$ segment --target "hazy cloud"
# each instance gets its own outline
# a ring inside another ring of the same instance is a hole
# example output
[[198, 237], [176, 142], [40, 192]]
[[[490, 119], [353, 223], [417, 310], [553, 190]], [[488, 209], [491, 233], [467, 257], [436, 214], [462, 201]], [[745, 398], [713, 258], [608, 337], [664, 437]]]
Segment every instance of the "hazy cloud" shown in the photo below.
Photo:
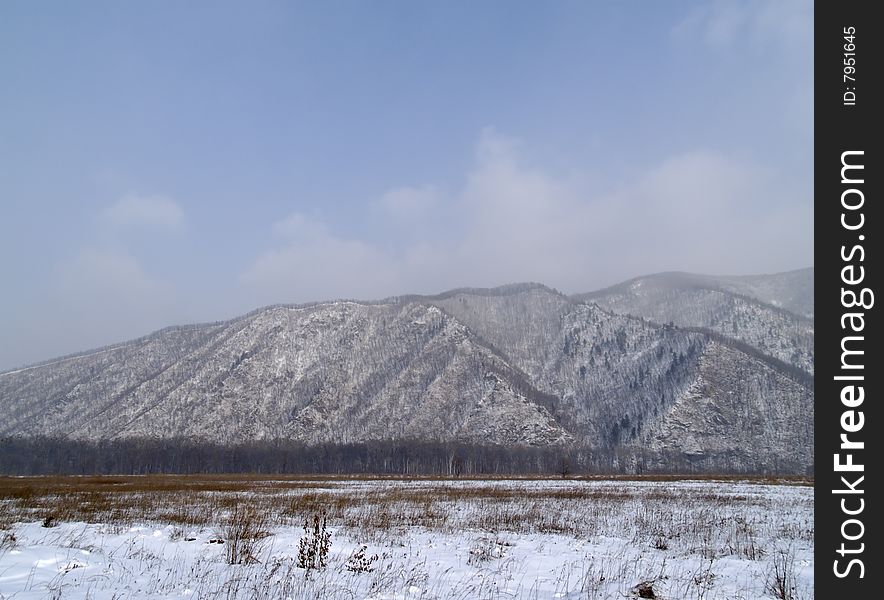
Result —
[[96, 344], [140, 334], [169, 324], [169, 320], [181, 313], [177, 309], [175, 290], [171, 284], [148, 274], [134, 257], [122, 250], [87, 248], [60, 266], [57, 287], [58, 296], [66, 299], [64, 310], [69, 318], [65, 329], [82, 328], [82, 336]]
[[[0, 19], [12, 64], [7, 122], [0, 143], [5, 159], [0, 179], [2, 275], [0, 367], [117, 341], [172, 324], [234, 317], [263, 304], [344, 297], [377, 298], [408, 292], [431, 293], [460, 285], [489, 286], [531, 278], [566, 291], [585, 291], [643, 273], [676, 269], [740, 274], [804, 267], [812, 262], [813, 5], [811, 0], [694, 0], [677, 3], [646, 2], [635, 19], [635, 3], [600, 12], [590, 3], [573, 3], [552, 12], [538, 3], [497, 24], [494, 3], [472, 3], [468, 9], [432, 11], [439, 25], [410, 40], [407, 54], [395, 41], [411, 31], [392, 4], [365, 5], [363, 15], [392, 25], [384, 32], [301, 3], [287, 3], [285, 21], [324, 23], [317, 35], [292, 36], [289, 28], [267, 27], [266, 15], [243, 6], [203, 29], [207, 41], [195, 50], [190, 30], [205, 22], [205, 10], [174, 10], [174, 19], [190, 25], [163, 39], [165, 51], [157, 53], [150, 18], [129, 18], [131, 44], [121, 47], [103, 33], [117, 26], [117, 15], [99, 10], [73, 21], [25, 2]], [[240, 65], [215, 60], [218, 50], [252, 37]], [[70, 39], [72, 44], [33, 44], [34, 22], [52, 39]], [[609, 50], [622, 43], [624, 22], [632, 24], [629, 46], [612, 61]], [[502, 129], [480, 129], [491, 117]]]
[[12, 366], [131, 339], [183, 320], [179, 298], [170, 284], [148, 274], [136, 259], [123, 250], [104, 248], [85, 248], [56, 266], [44, 296], [35, 300], [29, 313], [21, 315], [11, 333], [20, 341], [14, 346], [0, 348], [0, 365]]
[[477, 282], [537, 280], [574, 292], [587, 290], [634, 275], [661, 270], [690, 270], [713, 273], [749, 273], [791, 268], [809, 264], [812, 258], [812, 199], [797, 197], [789, 182], [763, 167], [713, 152], [697, 151], [674, 156], [635, 174], [604, 197], [591, 192], [580, 182], [558, 177], [534, 165], [526, 164], [513, 143], [503, 143], [486, 132], [478, 142], [477, 163], [458, 201], [458, 213], [465, 218], [465, 232], [453, 255], [459, 257], [456, 271]]
[[283, 243], [259, 256], [241, 278], [244, 284], [277, 302], [340, 297], [375, 298], [406, 292], [435, 292], [462, 285], [482, 286], [529, 280], [540, 281], [570, 292], [586, 291], [636, 275], [661, 270], [691, 270], [696, 272], [735, 274], [783, 270], [809, 265], [812, 257], [812, 206], [810, 198], [798, 197], [786, 182], [764, 167], [713, 152], [697, 151], [674, 156], [639, 172], [605, 196], [595, 195], [578, 181], [552, 174], [524, 159], [521, 143], [486, 129], [474, 148], [475, 162], [458, 193], [446, 199], [431, 185], [414, 188], [394, 188], [374, 205], [406, 217], [410, 227], [427, 230], [440, 221], [447, 224], [444, 237], [405, 240], [391, 251], [371, 241], [339, 237], [322, 223], [299, 214], [291, 215], [271, 227]]
[[616, 230], [630, 243], [621, 243], [625, 262], [633, 270], [684, 270], [718, 274], [742, 274], [798, 268], [812, 263], [812, 203], [810, 197], [801, 197], [793, 182], [782, 181], [778, 174], [763, 167], [711, 152], [694, 152], [671, 158], [645, 173], [634, 186], [625, 190], [617, 199], [617, 205], [631, 208], [630, 214], [622, 214]]
[[774, 45], [786, 50], [805, 52], [812, 46], [813, 24], [813, 3], [809, 0], [718, 0], [696, 6], [673, 29], [673, 35], [685, 41], [703, 41], [707, 46], [722, 49], [744, 44], [761, 50], [766, 45]]
[[127, 195], [105, 209], [101, 214], [102, 220], [111, 226], [117, 228], [140, 227], [170, 230], [180, 230], [184, 224], [184, 214], [180, 206], [173, 200], [164, 196], [149, 196]]
[[328, 232], [324, 224], [316, 220], [307, 217], [298, 213], [293, 213], [285, 218], [273, 224], [272, 229], [274, 236], [285, 239], [309, 240], [322, 239], [328, 237]]
[[465, 228], [455, 253], [460, 263], [475, 284], [482, 280], [503, 283], [516, 280], [559, 281], [575, 269], [573, 263], [582, 254], [580, 244], [590, 223], [587, 204], [573, 185], [524, 162], [518, 142], [487, 129], [481, 135], [475, 149], [476, 162], [456, 203], [457, 213], [463, 216]]
[[329, 232], [324, 224], [300, 214], [294, 213], [273, 225], [272, 230], [283, 242], [260, 255], [239, 279], [260, 303], [296, 302], [351, 297], [357, 293], [363, 297], [377, 297], [388, 295], [390, 290], [395, 288], [396, 269], [392, 267], [391, 260], [372, 245], [359, 240], [340, 238]]
[[426, 185], [418, 187], [411, 187], [407, 186], [392, 189], [387, 192], [377, 201], [373, 205], [376, 210], [400, 225], [411, 225], [424, 221], [432, 211], [437, 209], [443, 201], [442, 193], [433, 185]]
[[123, 251], [106, 250], [87, 248], [82, 251], [71, 260], [62, 265], [60, 281], [61, 288], [69, 299], [87, 299], [90, 303], [108, 297], [113, 303], [117, 300], [125, 300], [127, 304], [142, 298], [152, 296], [164, 290], [165, 286], [149, 277], [135, 259]]
[[[295, 211], [268, 226], [268, 246], [241, 271], [228, 297], [231, 306], [251, 308], [266, 304], [347, 298], [376, 299], [403, 293], [433, 293], [460, 286], [490, 286], [521, 281], [539, 281], [567, 292], [588, 291], [641, 274], [667, 270], [682, 270], [715, 274], [749, 274], [798, 268], [812, 264], [812, 203], [807, 186], [769, 168], [717, 152], [702, 150], [678, 154], [629, 174], [621, 183], [607, 181], [602, 196], [587, 187], [584, 181], [554, 173], [529, 158], [528, 145], [488, 129], [481, 133], [473, 149], [473, 164], [453, 193], [443, 195], [435, 184], [395, 187], [364, 207], [366, 215], [381, 214], [395, 223], [396, 234], [383, 239], [344, 235], [318, 219]], [[194, 319], [184, 314], [183, 299], [170, 281], [151, 275], [125, 247], [97, 248], [89, 245], [58, 267], [51, 295], [65, 302], [37, 313], [43, 316], [27, 326], [27, 344], [38, 348], [50, 338], [57, 354], [135, 337], [170, 324]], [[174, 203], [129, 198], [102, 215], [120, 225], [149, 224], [169, 229], [181, 226], [181, 212]], [[30, 355], [23, 346], [15, 356]]]

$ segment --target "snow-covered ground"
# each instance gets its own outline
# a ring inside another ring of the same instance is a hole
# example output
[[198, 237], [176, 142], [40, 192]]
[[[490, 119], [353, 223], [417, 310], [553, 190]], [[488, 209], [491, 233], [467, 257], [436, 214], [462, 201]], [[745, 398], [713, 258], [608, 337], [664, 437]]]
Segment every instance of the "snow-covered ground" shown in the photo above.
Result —
[[[805, 486], [698, 481], [661, 482], [641, 481], [363, 481], [336, 481], [328, 497], [344, 495], [348, 502], [329, 509], [330, 552], [327, 567], [308, 573], [297, 565], [303, 519], [311, 514], [266, 515], [251, 558], [240, 564], [228, 564], [231, 539], [230, 513], [219, 513], [217, 522], [193, 526], [154, 522], [62, 522], [46, 528], [41, 520], [8, 524], [0, 533], [0, 598], [86, 598], [101, 600], [132, 598], [285, 598], [380, 599], [457, 598], [467, 599], [626, 598], [704, 599], [813, 598], [813, 488]], [[789, 596], [776, 595], [777, 573]], [[286, 490], [298, 507], [298, 495], [317, 492]], [[361, 570], [352, 556], [365, 546]], [[249, 497], [239, 497], [240, 506], [250, 506]], [[255, 507], [267, 502], [255, 495]]]

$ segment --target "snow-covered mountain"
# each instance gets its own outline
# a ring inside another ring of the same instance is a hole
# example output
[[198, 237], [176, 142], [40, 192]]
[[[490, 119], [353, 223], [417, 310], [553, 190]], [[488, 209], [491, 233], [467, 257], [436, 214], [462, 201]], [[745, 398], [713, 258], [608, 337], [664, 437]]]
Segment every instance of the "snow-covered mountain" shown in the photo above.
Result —
[[[340, 443], [387, 439], [414, 439], [508, 445], [574, 445], [601, 449], [640, 448], [672, 456], [714, 456], [720, 464], [809, 466], [813, 459], [812, 320], [726, 289], [681, 284], [668, 275], [625, 283], [618, 290], [571, 298], [539, 284], [520, 284], [501, 288], [456, 290], [432, 297], [409, 296], [369, 303], [338, 301], [310, 305], [267, 307], [228, 322], [169, 328], [130, 342], [0, 374], [0, 436], [50, 435], [89, 440], [158, 436], [233, 442], [276, 439]], [[649, 293], [646, 281], [668, 281]], [[654, 302], [677, 304], [654, 308]]]
[[658, 323], [671, 323], [680, 327], [707, 328], [727, 337], [742, 341], [767, 354], [812, 374], [814, 361], [813, 348], [814, 329], [813, 318], [813, 267], [774, 275], [735, 277], [717, 277], [678, 273], [663, 273], [634, 279], [599, 291], [577, 295], [574, 299], [593, 302], [606, 309], [619, 314], [639, 316]]

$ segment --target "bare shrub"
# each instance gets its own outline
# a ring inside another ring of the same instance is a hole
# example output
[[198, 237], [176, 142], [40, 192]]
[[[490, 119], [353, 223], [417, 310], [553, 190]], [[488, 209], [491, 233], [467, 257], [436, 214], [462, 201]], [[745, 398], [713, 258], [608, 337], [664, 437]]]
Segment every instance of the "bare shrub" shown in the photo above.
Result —
[[778, 600], [798, 600], [798, 596], [796, 590], [796, 577], [794, 561], [795, 559], [793, 549], [778, 550], [771, 562], [771, 568], [765, 583], [765, 592], [770, 594]]
[[734, 535], [728, 549], [732, 554], [752, 560], [760, 560], [765, 554], [765, 549], [756, 543], [756, 536], [752, 524], [746, 520], [744, 516], [738, 516], [734, 519], [735, 527]]
[[655, 535], [651, 545], [654, 548], [658, 550], [665, 551], [669, 549], [669, 544], [667, 538], [662, 532]]
[[595, 560], [590, 559], [586, 565], [582, 579], [580, 590], [587, 599], [599, 597], [602, 589], [610, 577], [605, 564], [596, 564]]
[[643, 581], [636, 585], [632, 590], [634, 597], [646, 599], [654, 599], [658, 598], [653, 586], [654, 581]]
[[14, 533], [5, 531], [0, 531], [0, 555], [5, 552], [14, 548], [17, 542], [17, 538]]
[[14, 517], [12, 513], [2, 501], [0, 501], [0, 530], [9, 529], [15, 521]]
[[228, 564], [253, 564], [259, 562], [256, 556], [263, 540], [270, 535], [266, 530], [266, 521], [262, 514], [250, 507], [236, 505], [228, 518], [223, 531], [223, 537], [226, 544], [226, 560]]
[[327, 531], [327, 519], [324, 511], [313, 515], [312, 519], [304, 519], [304, 535], [300, 538], [297, 566], [306, 570], [305, 576], [309, 577], [310, 571], [324, 568], [327, 564], [331, 543], [331, 533]]
[[697, 600], [704, 600], [707, 594], [714, 586], [717, 576], [713, 571], [714, 559], [710, 559], [707, 568], [700, 567], [694, 574], [692, 578], [692, 582], [696, 587], [695, 592]]
[[359, 573], [368, 573], [374, 571], [374, 564], [379, 558], [377, 554], [366, 556], [367, 545], [363, 545], [351, 555], [346, 564], [346, 569], [349, 571]]

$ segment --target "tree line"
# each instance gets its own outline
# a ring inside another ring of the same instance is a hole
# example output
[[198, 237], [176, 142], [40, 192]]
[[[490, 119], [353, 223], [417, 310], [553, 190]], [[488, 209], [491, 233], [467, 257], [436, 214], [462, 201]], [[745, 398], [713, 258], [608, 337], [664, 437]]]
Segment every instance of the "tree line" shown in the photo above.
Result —
[[54, 437], [0, 437], [0, 473], [8, 475], [179, 474], [251, 473], [268, 474], [364, 474], [414, 476], [422, 475], [439, 476], [512, 475], [562, 476], [596, 474], [812, 474], [812, 467], [769, 456], [764, 462], [745, 456], [707, 454], [700, 456], [655, 452], [633, 446], [612, 449], [579, 447], [514, 447], [408, 440], [373, 441], [364, 443], [308, 445], [290, 440], [255, 441], [230, 445], [187, 439], [136, 438], [99, 441], [74, 440]]

